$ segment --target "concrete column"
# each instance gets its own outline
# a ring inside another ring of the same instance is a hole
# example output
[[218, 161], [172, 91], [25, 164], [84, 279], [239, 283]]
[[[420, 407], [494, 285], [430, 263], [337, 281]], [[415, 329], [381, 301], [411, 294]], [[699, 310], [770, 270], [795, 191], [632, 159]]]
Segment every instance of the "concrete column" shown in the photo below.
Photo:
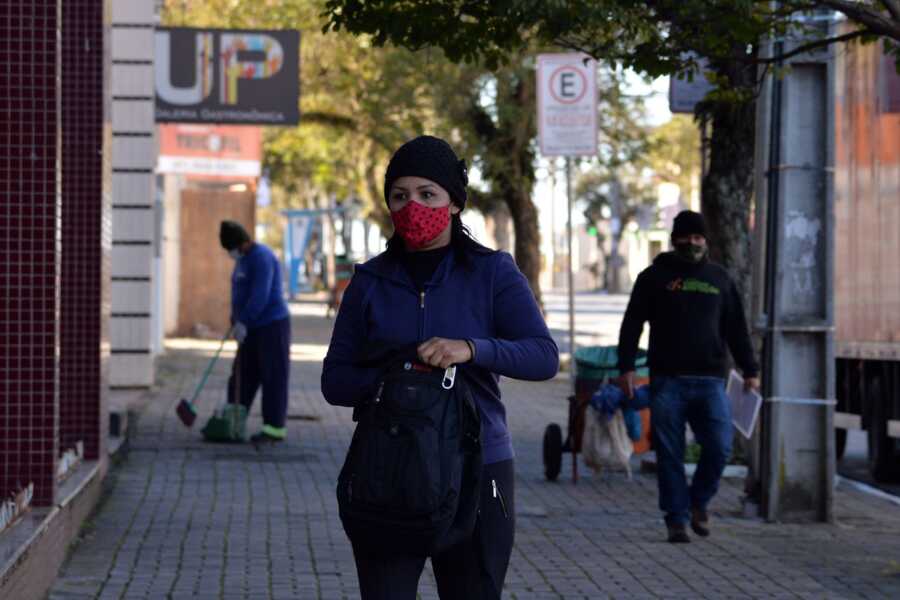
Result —
[[157, 158], [154, 115], [154, 67], [153, 63], [155, 12], [154, 3], [131, 0], [112, 0], [112, 133], [113, 137], [112, 168], [113, 177], [112, 274], [112, 309], [110, 322], [111, 360], [111, 386], [118, 388], [149, 387], [153, 382], [153, 347], [154, 273], [157, 269], [155, 197], [155, 177], [153, 173]]
[[[832, 53], [831, 49], [797, 56], [790, 61], [790, 70], [780, 79], [770, 79], [762, 98], [759, 168], [764, 174], [757, 187], [759, 258], [755, 281], [763, 284], [763, 294], [753, 302], [758, 312], [756, 324], [765, 337], [763, 382], [766, 401], [762, 418], [761, 467], [762, 514], [768, 519], [782, 521], [831, 520], [835, 464], [833, 428], [834, 378], [833, 331], [833, 208], [832, 175], [833, 156]], [[779, 55], [804, 42], [773, 43], [769, 55]]]

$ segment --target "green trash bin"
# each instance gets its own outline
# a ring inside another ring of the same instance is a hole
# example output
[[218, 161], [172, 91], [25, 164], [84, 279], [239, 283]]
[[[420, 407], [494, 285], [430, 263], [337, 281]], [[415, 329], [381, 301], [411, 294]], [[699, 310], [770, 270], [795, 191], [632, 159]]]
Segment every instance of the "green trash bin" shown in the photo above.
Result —
[[[577, 349], [574, 354], [575, 395], [569, 397], [568, 431], [564, 442], [561, 427], [553, 422], [546, 427], [543, 444], [545, 475], [549, 481], [555, 481], [561, 470], [561, 458], [563, 452], [571, 452], [573, 456], [573, 480], [577, 482], [577, 455], [581, 450], [582, 440], [585, 422], [585, 412], [591, 398], [601, 385], [620, 376], [617, 365], [618, 359], [617, 346], [588, 346]], [[646, 383], [649, 377], [649, 370], [647, 354], [645, 350], [639, 348], [635, 363], [637, 384]]]
[[[617, 367], [618, 359], [617, 346], [588, 346], [577, 349], [574, 355], [576, 379], [603, 381], [605, 379], [618, 377], [620, 374]], [[649, 377], [647, 354], [643, 349], [638, 349], [635, 365], [637, 377]]]

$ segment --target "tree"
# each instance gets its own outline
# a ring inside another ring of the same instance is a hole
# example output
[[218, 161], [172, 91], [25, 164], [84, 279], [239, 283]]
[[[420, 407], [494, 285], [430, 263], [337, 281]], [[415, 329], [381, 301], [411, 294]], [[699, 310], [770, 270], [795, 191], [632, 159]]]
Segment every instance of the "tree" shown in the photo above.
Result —
[[[392, 42], [413, 49], [434, 46], [442, 48], [451, 60], [471, 62], [479, 60], [498, 66], [513, 52], [518, 52], [537, 42], [584, 52], [599, 60], [616, 61], [650, 75], [696, 76], [699, 70], [698, 55], [707, 58], [711, 77], [718, 89], [698, 107], [698, 115], [711, 123], [710, 164], [702, 185], [703, 209], [710, 223], [712, 254], [729, 269], [745, 296], [749, 293], [750, 271], [749, 217], [754, 170], [755, 100], [760, 65], [840, 41], [878, 36], [892, 40], [891, 48], [900, 61], [900, 0], [873, 0], [865, 3], [839, 0], [773, 2], [749, 0], [656, 0], [640, 3], [617, 0], [572, 0], [565, 2], [526, 0], [407, 0], [401, 3], [327, 0], [331, 29], [372, 34], [376, 43]], [[840, 10], [856, 27], [849, 32], [830, 37], [814, 22], [797, 18], [822, 10]], [[767, 35], [813, 38], [781, 57], [759, 58], [760, 41]]]
[[626, 287], [621, 273], [624, 263], [619, 252], [619, 247], [623, 233], [629, 223], [636, 222], [645, 211], [655, 211], [656, 196], [654, 187], [647, 174], [636, 172], [630, 163], [614, 169], [600, 167], [581, 176], [576, 187], [576, 197], [585, 203], [584, 216], [591, 225], [598, 228], [598, 244], [602, 251], [604, 239], [599, 235], [599, 224], [604, 221], [610, 223], [610, 249], [608, 253], [603, 252], [605, 265], [604, 274], [604, 289], [611, 293], [621, 293]]
[[534, 180], [534, 76], [529, 69], [511, 64], [493, 73], [481, 67], [461, 66], [447, 60], [438, 50], [423, 49], [415, 52], [399, 47], [374, 47], [366, 36], [322, 34], [321, 3], [314, 0], [288, 0], [281, 2], [213, 0], [205, 4], [168, 1], [163, 14], [166, 25], [266, 28], [293, 27], [303, 29], [301, 68], [301, 124], [294, 128], [266, 129], [264, 167], [273, 184], [273, 204], [295, 206], [321, 206], [329, 196], [363, 199], [366, 217], [376, 222], [387, 237], [393, 230], [382, 195], [383, 171], [393, 151], [405, 141], [424, 132], [448, 138], [464, 158], [478, 166], [486, 186], [472, 190], [472, 206], [488, 213], [502, 205], [508, 207], [516, 232], [515, 257], [540, 303], [537, 211], [530, 201]]
[[515, 236], [515, 261], [526, 277], [539, 304], [542, 300], [539, 279], [541, 265], [540, 240], [537, 209], [532, 200], [532, 192], [536, 180], [534, 139], [536, 135], [536, 107], [534, 73], [524, 65], [521, 58], [517, 61], [491, 74], [476, 71], [477, 75], [468, 85], [456, 88], [463, 90], [454, 103], [445, 104], [446, 112], [468, 132], [469, 154], [474, 157], [488, 188], [475, 195], [478, 203], [489, 211], [500, 203], [507, 208], [512, 219]]
[[321, 32], [323, 3], [316, 0], [207, 0], [203, 3], [180, 0], [167, 0], [161, 16], [165, 25], [236, 28], [296, 28], [302, 31], [301, 56], [301, 123], [296, 127], [265, 128], [263, 166], [273, 185], [273, 202], [278, 208], [321, 207], [329, 203], [332, 196], [341, 201], [352, 198], [362, 199], [364, 215], [376, 222], [385, 235], [390, 235], [391, 225], [382, 195], [381, 171], [395, 148], [424, 128], [435, 127], [432, 96], [410, 93], [421, 88], [428, 64], [435, 61], [450, 64], [435, 52], [414, 53], [401, 48], [373, 48], [368, 40], [348, 35], [325, 35]]
[[681, 205], [686, 208], [690, 206], [690, 199], [693, 192], [699, 188], [699, 179], [701, 168], [700, 129], [687, 115], [673, 115], [672, 119], [656, 128], [650, 133], [646, 161], [647, 165], [653, 172], [656, 179], [660, 182], [675, 183], [679, 188]]
[[[623, 261], [619, 252], [620, 240], [627, 225], [656, 202], [655, 192], [647, 166], [647, 159], [652, 148], [649, 128], [645, 125], [646, 115], [643, 100], [624, 93], [624, 72], [607, 64], [598, 68], [599, 103], [598, 127], [601, 140], [598, 156], [591, 161], [593, 168], [580, 174], [575, 184], [575, 197], [586, 204], [584, 216], [598, 231], [597, 242], [604, 259], [604, 290], [619, 294], [625, 286], [622, 275]], [[610, 224], [609, 253], [604, 248], [605, 237], [599, 234], [603, 220]]]

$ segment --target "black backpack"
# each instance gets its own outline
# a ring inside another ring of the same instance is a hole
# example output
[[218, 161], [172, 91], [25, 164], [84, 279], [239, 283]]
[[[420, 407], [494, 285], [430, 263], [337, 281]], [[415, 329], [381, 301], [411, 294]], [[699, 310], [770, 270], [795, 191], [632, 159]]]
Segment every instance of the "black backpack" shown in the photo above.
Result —
[[453, 366], [445, 371], [406, 361], [397, 368], [389, 369], [371, 400], [354, 408], [354, 420], [358, 423], [338, 481], [337, 494], [340, 516], [346, 533], [355, 546], [380, 553], [388, 552], [432, 556], [471, 536], [477, 517], [482, 466], [480, 417], [465, 379]]

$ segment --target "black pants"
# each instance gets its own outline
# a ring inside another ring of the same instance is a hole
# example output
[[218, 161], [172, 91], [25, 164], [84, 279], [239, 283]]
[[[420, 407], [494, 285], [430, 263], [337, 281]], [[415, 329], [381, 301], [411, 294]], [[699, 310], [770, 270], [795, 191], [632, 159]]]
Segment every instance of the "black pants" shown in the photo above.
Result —
[[[441, 600], [494, 600], [500, 598], [513, 546], [515, 525], [514, 496], [514, 460], [508, 460], [484, 466], [479, 514], [473, 535], [470, 539], [432, 558], [432, 564]], [[418, 582], [427, 557], [419, 556], [392, 555], [388, 556], [362, 552], [354, 547], [362, 600], [414, 600], [417, 594]], [[493, 495], [496, 483], [497, 495]]]
[[[262, 386], [262, 406], [263, 424], [282, 429], [285, 425], [288, 402], [288, 388], [290, 365], [290, 344], [291, 340], [290, 319], [286, 318], [250, 331], [244, 341], [239, 347], [228, 383], [228, 403], [241, 402], [249, 411], [258, 390]], [[235, 400], [235, 389], [238, 385], [240, 389]]]

